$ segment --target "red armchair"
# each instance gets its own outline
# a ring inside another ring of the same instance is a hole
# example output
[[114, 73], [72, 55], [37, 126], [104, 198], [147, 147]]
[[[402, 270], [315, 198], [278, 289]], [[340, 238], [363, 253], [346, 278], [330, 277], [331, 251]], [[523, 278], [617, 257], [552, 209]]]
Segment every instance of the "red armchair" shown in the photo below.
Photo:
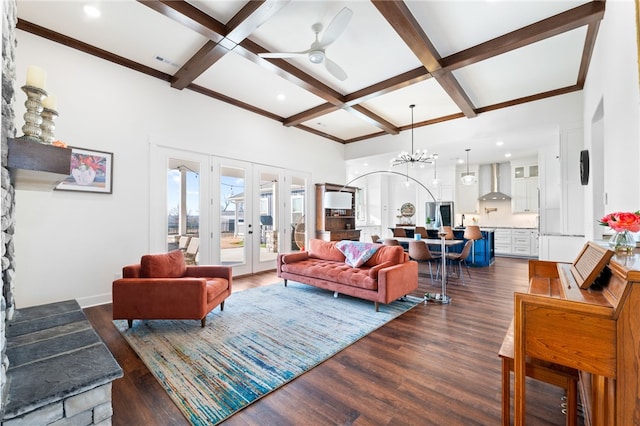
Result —
[[225, 299], [232, 293], [232, 268], [224, 266], [186, 265], [183, 252], [177, 250], [167, 253], [142, 256], [140, 264], [130, 265], [123, 267], [123, 278], [115, 280], [112, 285], [113, 311], [113, 319], [126, 319], [130, 328], [134, 319], [201, 319], [201, 326], [205, 327], [207, 314], [219, 304], [222, 311]]

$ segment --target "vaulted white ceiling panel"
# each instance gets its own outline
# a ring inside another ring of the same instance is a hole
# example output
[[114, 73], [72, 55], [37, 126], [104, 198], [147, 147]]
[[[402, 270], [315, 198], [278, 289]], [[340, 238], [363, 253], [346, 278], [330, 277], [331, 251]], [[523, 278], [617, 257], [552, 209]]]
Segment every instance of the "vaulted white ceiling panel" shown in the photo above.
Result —
[[469, 96], [476, 107], [481, 107], [512, 100], [538, 93], [575, 85], [582, 55], [582, 48], [586, 32], [586, 27], [582, 27], [499, 56], [494, 57], [470, 66], [454, 71], [453, 73]]

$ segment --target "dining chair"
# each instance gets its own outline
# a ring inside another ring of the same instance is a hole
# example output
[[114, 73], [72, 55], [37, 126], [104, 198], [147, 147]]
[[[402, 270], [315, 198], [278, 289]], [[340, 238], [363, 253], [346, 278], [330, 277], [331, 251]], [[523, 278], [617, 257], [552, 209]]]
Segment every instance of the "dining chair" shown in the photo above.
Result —
[[404, 228], [394, 228], [393, 231], [393, 236], [396, 237], [406, 237], [406, 232]]
[[409, 241], [408, 250], [409, 257], [419, 263], [427, 263], [429, 266], [429, 271], [432, 285], [434, 284], [432, 267], [432, 263], [440, 260], [442, 256], [438, 255], [433, 255], [430, 251], [427, 245], [422, 241]]
[[414, 233], [417, 234], [418, 234], [422, 237], [420, 238], [426, 239], [428, 238], [428, 234], [426, 229], [425, 227], [417, 226], [415, 229]]
[[471, 251], [472, 263], [475, 263], [475, 241], [478, 240], [483, 239], [483, 237], [479, 226], [475, 225], [466, 226], [463, 237], [465, 239], [473, 241]]
[[391, 238], [386, 238], [383, 240], [383, 244], [389, 246], [397, 246], [401, 245], [398, 241], [398, 240]]
[[455, 237], [451, 226], [444, 226], [442, 227], [446, 234], [445, 237], [446, 240], [453, 240]]
[[473, 240], [468, 240], [460, 253], [447, 253], [446, 258], [449, 266], [452, 266], [457, 263], [458, 269], [458, 276], [461, 277], [463, 286], [465, 284], [464, 279], [464, 275], [462, 269], [463, 265], [464, 266], [469, 276], [469, 279], [471, 279], [470, 271], [466, 263], [466, 260], [470, 254], [472, 243], [473, 245]]

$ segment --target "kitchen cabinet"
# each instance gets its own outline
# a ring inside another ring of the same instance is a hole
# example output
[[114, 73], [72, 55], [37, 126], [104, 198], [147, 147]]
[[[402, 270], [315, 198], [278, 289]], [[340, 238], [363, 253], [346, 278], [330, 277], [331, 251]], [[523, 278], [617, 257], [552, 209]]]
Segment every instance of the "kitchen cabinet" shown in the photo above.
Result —
[[495, 230], [494, 234], [495, 238], [495, 251], [496, 255], [512, 256], [517, 257], [538, 257], [538, 231], [534, 229], [512, 228], [500, 228]]
[[531, 178], [539, 176], [538, 171], [538, 164], [527, 164], [525, 165], [513, 166], [513, 179], [524, 179]]
[[512, 163], [512, 173], [511, 177], [512, 183], [511, 191], [512, 201], [512, 213], [537, 213], [539, 209], [538, 185], [539, 181], [539, 169], [536, 160], [528, 160], [523, 162]]
[[[360, 237], [360, 230], [355, 230], [355, 193], [358, 188], [352, 187], [345, 187], [335, 184], [324, 183], [320, 184], [316, 184], [316, 238], [328, 241], [351, 240], [359, 241]], [[340, 192], [352, 195], [350, 206], [343, 208], [331, 208], [325, 204], [326, 194], [332, 192]]]
[[530, 177], [532, 178], [516, 179], [512, 182], [512, 213], [537, 213], [539, 208], [538, 193], [538, 177]]
[[494, 244], [495, 254], [500, 255], [507, 255], [511, 254], [512, 239], [511, 234], [511, 228], [501, 228], [494, 231]]

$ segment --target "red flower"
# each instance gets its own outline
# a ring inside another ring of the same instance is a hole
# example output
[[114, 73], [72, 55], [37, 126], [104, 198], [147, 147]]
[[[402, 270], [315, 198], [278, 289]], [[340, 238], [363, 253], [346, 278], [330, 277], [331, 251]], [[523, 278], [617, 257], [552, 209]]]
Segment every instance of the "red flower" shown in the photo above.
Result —
[[622, 212], [610, 213], [599, 220], [599, 224], [603, 226], [608, 226], [616, 232], [627, 230], [631, 232], [640, 232], [640, 211], [635, 212]]

